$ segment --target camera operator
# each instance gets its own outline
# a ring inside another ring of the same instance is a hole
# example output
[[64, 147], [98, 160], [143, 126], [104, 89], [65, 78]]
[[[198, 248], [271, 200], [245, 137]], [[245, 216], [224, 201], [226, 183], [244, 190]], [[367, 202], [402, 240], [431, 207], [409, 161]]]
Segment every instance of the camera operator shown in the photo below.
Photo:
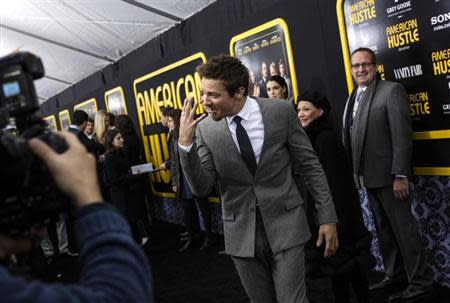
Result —
[[[39, 139], [35, 138], [29, 140], [29, 147], [44, 163], [50, 171], [58, 187], [72, 199], [77, 209], [76, 214], [77, 218], [76, 229], [80, 250], [81, 277], [79, 283], [66, 285], [48, 284], [35, 281], [28, 282], [20, 278], [14, 277], [8, 273], [4, 267], [0, 266], [0, 287], [1, 301], [10, 303], [21, 302], [153, 302], [152, 286], [150, 269], [145, 256], [132, 239], [127, 223], [112, 207], [102, 201], [96, 174], [95, 159], [72, 133], [63, 132], [58, 135], [67, 142], [68, 149], [62, 154], [57, 153], [48, 145]], [[32, 237], [18, 239], [0, 235], [0, 258], [5, 258], [10, 255], [27, 251], [32, 247]]]

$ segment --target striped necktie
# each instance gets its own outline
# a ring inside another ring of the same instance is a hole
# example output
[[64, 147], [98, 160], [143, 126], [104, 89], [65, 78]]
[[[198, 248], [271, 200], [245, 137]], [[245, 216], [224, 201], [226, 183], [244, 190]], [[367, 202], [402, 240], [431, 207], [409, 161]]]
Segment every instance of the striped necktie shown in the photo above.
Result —
[[357, 93], [355, 97], [355, 100], [352, 113], [352, 118], [354, 119], [358, 110], [360, 103], [362, 97], [364, 93], [364, 90], [360, 88], [358, 88]]

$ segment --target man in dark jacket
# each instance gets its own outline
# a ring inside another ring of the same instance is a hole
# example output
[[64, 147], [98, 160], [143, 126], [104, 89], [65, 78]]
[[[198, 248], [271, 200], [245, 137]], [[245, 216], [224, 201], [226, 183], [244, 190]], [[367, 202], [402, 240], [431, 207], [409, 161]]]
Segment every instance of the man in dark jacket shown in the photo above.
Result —
[[80, 141], [86, 148], [92, 154], [98, 159], [99, 155], [104, 152], [104, 147], [100, 144], [88, 138], [84, 131], [87, 125], [89, 118], [88, 114], [82, 110], [76, 110], [73, 115], [73, 120], [71, 125], [69, 126], [68, 131], [76, 135]]
[[[64, 133], [60, 135], [65, 139], [69, 147], [67, 151], [62, 154], [57, 154], [48, 146], [38, 139], [32, 139], [29, 144], [30, 148], [46, 164], [59, 188], [72, 198], [77, 210], [77, 222], [76, 229], [80, 245], [81, 278], [79, 283], [71, 285], [49, 284], [37, 282], [30, 282], [11, 276], [4, 268], [0, 266], [0, 292], [2, 296], [2, 301], [11, 303], [22, 302], [153, 302], [150, 270], [144, 254], [134, 242], [130, 235], [129, 228], [123, 218], [111, 207], [102, 201], [95, 170], [95, 160], [78, 141], [72, 134]], [[4, 258], [10, 254], [22, 252], [31, 247], [31, 241], [25, 238], [21, 239], [7, 237], [0, 234], [0, 258]]]

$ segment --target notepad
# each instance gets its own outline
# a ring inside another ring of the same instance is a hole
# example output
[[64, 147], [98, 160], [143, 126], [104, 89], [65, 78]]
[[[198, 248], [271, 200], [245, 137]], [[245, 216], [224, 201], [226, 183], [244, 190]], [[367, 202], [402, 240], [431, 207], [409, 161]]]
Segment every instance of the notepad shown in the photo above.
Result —
[[136, 165], [131, 167], [131, 170], [132, 174], [139, 174], [148, 172], [152, 172], [153, 170], [153, 168], [152, 163], [146, 163], [144, 164]]

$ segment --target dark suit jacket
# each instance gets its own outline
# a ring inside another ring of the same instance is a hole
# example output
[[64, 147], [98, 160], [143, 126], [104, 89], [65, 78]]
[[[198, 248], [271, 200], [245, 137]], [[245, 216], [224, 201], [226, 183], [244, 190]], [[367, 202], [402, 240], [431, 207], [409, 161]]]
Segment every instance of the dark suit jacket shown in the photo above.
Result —
[[391, 186], [395, 175], [406, 175], [410, 181], [412, 177], [412, 130], [409, 105], [405, 89], [400, 84], [388, 81], [374, 80], [367, 88], [362, 98], [350, 132], [350, 116], [353, 110], [352, 101], [354, 93], [348, 99], [344, 113], [343, 126], [343, 141], [344, 145], [351, 156], [353, 167], [353, 173], [356, 184], [370, 188], [375, 188]]
[[219, 184], [221, 200], [226, 252], [232, 256], [253, 257], [255, 249], [255, 234], [256, 207], [258, 203], [269, 243], [274, 253], [305, 243], [311, 237], [304, 209], [304, 202], [300, 195], [292, 176], [292, 160], [297, 161], [313, 196], [317, 203], [319, 223], [329, 223], [337, 221], [331, 197], [324, 173], [307, 137], [299, 125], [291, 103], [280, 100], [257, 99], [264, 125], [264, 141], [255, 177], [249, 172], [231, 136], [226, 119], [216, 122], [209, 117], [199, 123], [193, 148], [188, 153], [180, 148], [180, 161], [191, 188], [196, 196], [206, 196], [212, 189], [217, 180]]
[[100, 144], [95, 141], [90, 139], [83, 132], [76, 128], [70, 127], [69, 126], [68, 131], [76, 135], [81, 143], [85, 146], [88, 152], [94, 155], [97, 160], [99, 156], [104, 153], [104, 147]]

